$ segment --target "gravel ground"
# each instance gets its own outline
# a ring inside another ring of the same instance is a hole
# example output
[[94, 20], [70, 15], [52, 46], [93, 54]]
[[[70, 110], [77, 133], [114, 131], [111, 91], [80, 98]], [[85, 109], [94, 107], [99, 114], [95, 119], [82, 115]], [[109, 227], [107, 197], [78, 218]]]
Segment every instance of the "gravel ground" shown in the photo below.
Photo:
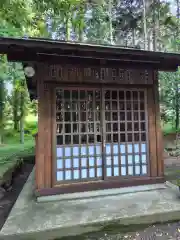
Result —
[[156, 225], [150, 226], [146, 228], [143, 230], [124, 234], [119, 232], [120, 233], [99, 233], [89, 234], [84, 236], [78, 237], [74, 237], [62, 238], [58, 240], [170, 240], [168, 239], [176, 240], [180, 240], [180, 222], [176, 222], [174, 223], [170, 223], [162, 225]]
[[[150, 226], [144, 230], [125, 234], [116, 234], [112, 235], [104, 234], [106, 235], [99, 238], [95, 238], [93, 239], [110, 240], [119, 240], [123, 239], [130, 240], [157, 240], [166, 240], [171, 239], [176, 240], [180, 239], [180, 222], [176, 222], [176, 223], [161, 225], [156, 225]], [[90, 238], [89, 240], [92, 240], [93, 238], [92, 239]]]

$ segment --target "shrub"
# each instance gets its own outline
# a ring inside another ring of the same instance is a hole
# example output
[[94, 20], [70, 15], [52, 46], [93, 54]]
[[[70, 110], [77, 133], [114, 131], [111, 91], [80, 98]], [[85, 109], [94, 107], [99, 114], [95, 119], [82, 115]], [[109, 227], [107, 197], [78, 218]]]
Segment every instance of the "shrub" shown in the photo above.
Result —
[[177, 186], [179, 186], [180, 188], [180, 179], [177, 179]]
[[24, 130], [26, 134], [32, 134], [32, 135], [36, 133], [38, 130], [37, 126], [37, 122], [27, 122], [26, 121]]
[[10, 130], [6, 130], [4, 133], [4, 137], [7, 138], [13, 138], [19, 135], [20, 134], [12, 129], [8, 129]]
[[15, 168], [18, 164], [23, 162], [25, 161], [29, 162], [31, 160], [29, 159], [34, 159], [35, 151], [34, 145], [33, 142], [29, 142], [23, 145], [19, 144], [5, 146], [1, 148], [0, 149], [0, 183], [4, 175], [10, 169]]

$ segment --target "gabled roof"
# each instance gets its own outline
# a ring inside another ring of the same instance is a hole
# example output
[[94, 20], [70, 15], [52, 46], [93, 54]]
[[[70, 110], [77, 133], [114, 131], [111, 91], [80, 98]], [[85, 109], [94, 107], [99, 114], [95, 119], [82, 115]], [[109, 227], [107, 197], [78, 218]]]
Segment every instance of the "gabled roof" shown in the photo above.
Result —
[[176, 71], [178, 66], [180, 65], [180, 54], [158, 52], [146, 51], [137, 49], [129, 48], [124, 48], [116, 46], [102, 45], [94, 45], [75, 42], [70, 42], [51, 40], [46, 39], [24, 38], [10, 38], [0, 37], [0, 54], [7, 54], [9, 61], [15, 61], [26, 62], [31, 61], [58, 62], [63, 58], [63, 62], [66, 61], [76, 62], [81, 60], [81, 63], [102, 63], [106, 62], [113, 65], [118, 64], [132, 65], [138, 67], [148, 67], [159, 70], [166, 71]]

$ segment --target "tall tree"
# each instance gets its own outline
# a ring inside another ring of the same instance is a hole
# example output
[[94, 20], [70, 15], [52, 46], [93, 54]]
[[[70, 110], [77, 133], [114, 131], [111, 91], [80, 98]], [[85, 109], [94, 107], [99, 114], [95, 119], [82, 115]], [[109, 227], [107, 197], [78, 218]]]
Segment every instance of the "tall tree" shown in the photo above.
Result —
[[110, 37], [109, 35], [110, 43], [113, 44], [113, 32], [112, 17], [112, 0], [109, 0], [108, 7], [109, 22], [109, 31]]
[[18, 81], [16, 69], [16, 63], [12, 63], [12, 71], [11, 69], [12, 77], [12, 84], [13, 88], [12, 95], [12, 102], [13, 116], [14, 130], [17, 131], [19, 130], [19, 121], [18, 117], [19, 103], [19, 96]]
[[[178, 73], [176, 73], [175, 89], [176, 99], [175, 110], [176, 108], [176, 131], [179, 127], [179, 126], [180, 108], [179, 110], [180, 105], [179, 102], [180, 98], [179, 94], [180, 90], [179, 91], [180, 87], [180, 83], [179, 85], [180, 80], [179, 77], [180, 77]], [[179, 0], [176, 0], [177, 6], [177, 19], [178, 23], [177, 28], [177, 32], [176, 36], [179, 37], [180, 35], [179, 36], [180, 31], [179, 33], [180, 16], [180, 4]], [[177, 44], [177, 51], [179, 51], [179, 47]]]
[[5, 103], [6, 97], [5, 92], [6, 94], [5, 87], [5, 81], [7, 74], [6, 76], [7, 66], [7, 60], [5, 56], [1, 55], [0, 58], [0, 144], [4, 143], [3, 142], [4, 125], [5, 123], [4, 115]]
[[109, 43], [109, 35], [110, 37], [109, 30], [109, 24], [107, 11], [107, 6], [105, 2], [101, 3], [103, 4], [97, 4], [89, 5], [88, 11], [89, 9], [89, 15], [87, 21], [87, 26], [86, 32], [87, 42], [101, 44], [105, 44]]
[[143, 1], [143, 25], [144, 39], [144, 49], [147, 50], [147, 30], [146, 15], [146, 4], [145, 0], [141, 0]]
[[84, 18], [84, 13], [85, 13], [84, 9], [86, 5], [84, 0], [62, 0], [60, 1], [56, 0], [52, 2], [53, 1], [46, 0], [42, 1], [34, 0], [34, 4], [38, 11], [42, 13], [44, 17], [49, 17], [49, 22], [51, 30], [53, 30], [56, 38], [64, 39], [64, 40], [68, 41], [72, 40], [73, 30], [76, 29], [77, 31], [77, 25], [78, 27], [78, 37], [82, 38], [83, 34], [82, 34], [84, 26], [83, 20]]

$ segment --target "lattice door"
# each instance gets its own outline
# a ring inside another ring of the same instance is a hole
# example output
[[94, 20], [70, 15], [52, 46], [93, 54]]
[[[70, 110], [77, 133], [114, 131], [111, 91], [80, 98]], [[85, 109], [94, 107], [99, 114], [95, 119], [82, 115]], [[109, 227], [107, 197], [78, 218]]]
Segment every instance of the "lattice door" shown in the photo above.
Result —
[[112, 90], [104, 89], [103, 93], [104, 101], [103, 102], [105, 111], [103, 112], [105, 121], [104, 126], [105, 129], [104, 134], [104, 145], [106, 173], [106, 178], [115, 177], [128, 177], [144, 175], [148, 175], [148, 159], [147, 152], [148, 154], [147, 143], [147, 120], [146, 99], [145, 90]]
[[56, 93], [56, 109], [57, 141], [57, 181], [74, 181], [72, 182], [80, 181], [95, 180], [102, 179], [102, 137], [101, 114], [101, 91], [96, 89], [59, 89]]
[[92, 181], [101, 180], [109, 178], [124, 178], [144, 175], [148, 175], [148, 155], [147, 132], [147, 121], [146, 98], [145, 91], [141, 90], [91, 89], [60, 88], [56, 92], [56, 158], [56, 182], [63, 182]]

